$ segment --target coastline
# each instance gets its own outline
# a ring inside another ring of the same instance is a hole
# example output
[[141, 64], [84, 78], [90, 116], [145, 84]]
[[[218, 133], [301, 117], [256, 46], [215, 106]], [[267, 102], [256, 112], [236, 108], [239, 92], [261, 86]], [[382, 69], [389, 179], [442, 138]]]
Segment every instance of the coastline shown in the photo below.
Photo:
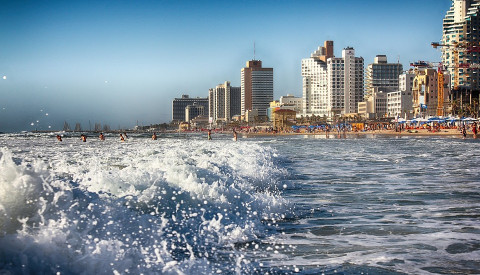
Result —
[[[432, 132], [426, 129], [417, 129], [419, 130], [409, 131], [396, 132], [393, 130], [383, 130], [350, 132], [345, 133], [346, 136], [359, 136], [368, 135], [391, 136], [417, 136], [434, 137], [438, 136], [447, 137], [449, 136], [454, 137], [462, 137], [462, 133], [457, 129], [443, 129], [436, 132]], [[262, 132], [255, 133], [239, 133], [243, 137], [263, 137], [286, 136], [326, 136], [326, 132], [317, 132], [313, 133], [303, 132], [299, 133], [289, 132], [272, 133]], [[329, 136], [339, 136], [338, 132], [333, 131], [329, 132]], [[473, 138], [473, 134], [471, 132], [467, 134], [467, 138]], [[344, 136], [344, 133], [340, 133], [340, 135]]]

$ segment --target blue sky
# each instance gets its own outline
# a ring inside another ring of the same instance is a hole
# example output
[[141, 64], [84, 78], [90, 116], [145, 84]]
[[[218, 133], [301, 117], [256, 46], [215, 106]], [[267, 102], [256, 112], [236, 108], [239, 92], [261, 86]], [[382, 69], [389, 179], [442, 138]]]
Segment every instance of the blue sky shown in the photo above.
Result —
[[256, 58], [262, 60], [264, 67], [274, 67], [274, 97], [278, 98], [288, 93], [301, 96], [303, 87], [300, 72], [301, 59], [308, 57], [325, 40], [334, 40], [335, 55], [340, 56], [343, 48], [352, 46], [368, 65], [377, 54], [386, 54], [390, 62], [400, 61], [408, 69], [408, 63], [417, 60], [440, 61], [440, 52], [431, 47], [430, 43], [441, 39], [443, 18], [451, 4], [451, 0], [360, 1], [356, 0], [318, 1], [104, 1], [42, 1], [0, 0], [0, 132], [42, 129], [61, 129], [65, 120], [72, 126], [78, 121], [87, 129], [88, 122], [108, 124], [113, 128], [133, 127], [137, 122], [142, 125], [171, 121], [171, 100], [184, 94], [206, 97], [209, 89], [227, 80], [235, 86], [240, 86], [240, 71], [246, 61], [253, 58], [253, 43], [256, 43]]

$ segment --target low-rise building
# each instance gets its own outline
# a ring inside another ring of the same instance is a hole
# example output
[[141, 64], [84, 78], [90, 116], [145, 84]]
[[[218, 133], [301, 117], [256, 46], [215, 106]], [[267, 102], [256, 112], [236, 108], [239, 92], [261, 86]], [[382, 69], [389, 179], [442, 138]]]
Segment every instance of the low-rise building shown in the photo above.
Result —
[[372, 94], [364, 101], [358, 103], [358, 114], [367, 119], [374, 119], [383, 118], [388, 116], [387, 109], [387, 96], [388, 92], [380, 89], [376, 87], [372, 89]]
[[190, 122], [190, 121], [198, 116], [206, 114], [205, 113], [205, 107], [196, 103], [193, 105], [188, 105], [185, 109], [185, 120], [186, 122]]
[[[413, 97], [413, 111], [415, 117], [436, 116], [439, 98], [438, 97], [438, 73], [436, 69], [424, 67], [426, 68], [415, 68], [415, 76], [412, 89]], [[442, 102], [447, 102], [450, 95], [450, 75], [447, 73], [442, 73], [441, 76], [443, 79], [443, 95]]]
[[172, 102], [172, 121], [177, 122], [181, 122], [185, 121], [185, 108], [189, 105], [200, 105], [204, 106], [204, 112], [208, 114], [208, 98], [199, 98], [201, 97], [194, 98], [190, 98], [189, 95], [182, 95], [182, 97], [180, 98], [175, 98]]
[[296, 118], [296, 111], [292, 110], [284, 109], [278, 109], [273, 112], [273, 124], [274, 128], [281, 131], [289, 129], [291, 126], [296, 124], [295, 120]]

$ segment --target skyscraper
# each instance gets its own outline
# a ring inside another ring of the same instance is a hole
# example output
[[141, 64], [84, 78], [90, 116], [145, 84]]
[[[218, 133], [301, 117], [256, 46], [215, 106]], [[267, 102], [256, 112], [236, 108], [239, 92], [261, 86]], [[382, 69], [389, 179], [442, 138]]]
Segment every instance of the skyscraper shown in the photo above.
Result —
[[475, 90], [479, 90], [479, 71], [478, 67], [472, 69], [472, 65], [477, 66], [480, 62], [480, 54], [478, 51], [480, 44], [480, 0], [452, 0], [452, 5], [450, 9], [447, 13], [443, 21], [442, 51], [442, 61], [450, 73], [452, 82], [457, 88], [465, 88]]
[[355, 57], [355, 50], [349, 46], [342, 51], [342, 58], [337, 58], [333, 56], [333, 41], [325, 41], [324, 46], [319, 48], [308, 58], [302, 60], [303, 96], [304, 115], [315, 115], [331, 117], [342, 114], [355, 113], [358, 111], [357, 103], [363, 100], [363, 58], [359, 57]]
[[378, 88], [388, 93], [389, 92], [398, 91], [399, 87], [399, 77], [402, 73], [403, 69], [403, 65], [399, 63], [388, 63], [386, 55], [377, 55], [374, 60], [374, 63], [368, 65], [366, 75], [366, 84], [365, 82], [366, 90], [366, 95], [367, 97], [371, 95], [373, 91], [373, 88]]
[[252, 60], [246, 62], [246, 67], [241, 69], [241, 115], [245, 115], [246, 110], [258, 110], [258, 116], [267, 116], [267, 110], [271, 101], [273, 101], [273, 68], [262, 68], [262, 61], [258, 60]]
[[234, 87], [230, 86], [230, 82], [227, 81], [222, 84], [217, 85], [215, 88], [209, 89], [209, 115], [213, 120], [215, 122], [222, 121], [226, 122], [230, 121], [232, 117], [236, 115], [240, 115], [241, 111], [241, 87]]
[[310, 58], [302, 59], [302, 66], [301, 70], [303, 83], [303, 115], [306, 116], [316, 115], [321, 116], [328, 116], [328, 102], [331, 100], [327, 85], [327, 59], [333, 57], [333, 41], [325, 41], [323, 47], [318, 47], [318, 49], [312, 53]]
[[348, 47], [342, 50], [342, 58], [336, 58], [334, 57], [327, 59], [327, 69], [328, 91], [330, 98], [327, 109], [330, 117], [341, 114], [355, 113], [358, 112], [358, 102], [363, 101], [364, 89], [363, 75], [364, 71], [364, 61], [362, 57], [355, 57], [355, 51], [352, 47]]

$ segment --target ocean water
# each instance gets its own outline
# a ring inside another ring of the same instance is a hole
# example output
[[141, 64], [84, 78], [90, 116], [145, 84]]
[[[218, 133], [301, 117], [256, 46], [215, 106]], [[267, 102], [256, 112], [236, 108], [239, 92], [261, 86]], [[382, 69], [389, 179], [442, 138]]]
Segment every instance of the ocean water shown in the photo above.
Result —
[[115, 136], [107, 136], [103, 142], [92, 136], [84, 143], [76, 136], [65, 135], [62, 143], [51, 134], [2, 134], [0, 138], [0, 274], [480, 274], [480, 140], [462, 139], [452, 137], [404, 138], [365, 136], [341, 138], [318, 136], [240, 138], [236, 143], [228, 136], [213, 134], [213, 141], [207, 141], [205, 135], [161, 135], [155, 142], [145, 135], [130, 135], [124, 144]]

